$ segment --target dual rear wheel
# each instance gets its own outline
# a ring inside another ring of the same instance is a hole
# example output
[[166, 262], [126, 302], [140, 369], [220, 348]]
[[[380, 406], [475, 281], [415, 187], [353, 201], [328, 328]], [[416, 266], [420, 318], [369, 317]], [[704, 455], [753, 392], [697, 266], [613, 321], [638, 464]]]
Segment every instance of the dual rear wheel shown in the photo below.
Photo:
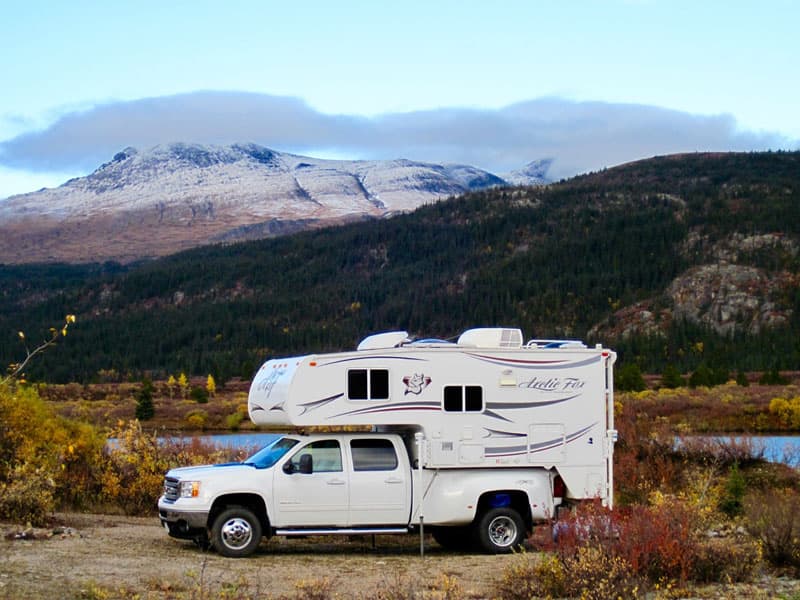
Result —
[[470, 526], [442, 527], [433, 530], [433, 538], [442, 546], [450, 550], [460, 550], [467, 551], [477, 547], [486, 552], [496, 554], [512, 552], [523, 544], [526, 534], [526, 529], [522, 518], [516, 510], [510, 507], [492, 508], [484, 513]]

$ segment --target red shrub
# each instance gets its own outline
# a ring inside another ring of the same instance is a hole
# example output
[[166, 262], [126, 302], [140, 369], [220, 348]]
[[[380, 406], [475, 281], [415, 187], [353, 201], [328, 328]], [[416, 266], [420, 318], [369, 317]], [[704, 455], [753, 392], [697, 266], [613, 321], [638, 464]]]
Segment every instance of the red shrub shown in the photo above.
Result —
[[563, 562], [572, 559], [580, 549], [588, 546], [602, 549], [606, 555], [619, 558], [629, 565], [632, 573], [652, 581], [667, 580], [685, 581], [690, 577], [697, 554], [697, 545], [695, 533], [692, 528], [693, 516], [690, 508], [681, 502], [669, 501], [655, 507], [637, 505], [609, 512], [597, 504], [582, 504], [576, 511], [554, 525], [552, 547]]

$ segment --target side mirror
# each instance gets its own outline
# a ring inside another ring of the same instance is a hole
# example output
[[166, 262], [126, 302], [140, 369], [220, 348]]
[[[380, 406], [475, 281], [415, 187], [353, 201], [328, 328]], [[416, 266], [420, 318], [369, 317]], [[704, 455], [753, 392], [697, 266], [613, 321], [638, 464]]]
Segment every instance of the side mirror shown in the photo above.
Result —
[[311, 454], [301, 454], [299, 461], [299, 472], [303, 474], [311, 474], [313, 470], [313, 459]]
[[293, 474], [295, 471], [293, 463], [290, 460], [283, 464], [282, 468], [283, 472], [289, 475]]

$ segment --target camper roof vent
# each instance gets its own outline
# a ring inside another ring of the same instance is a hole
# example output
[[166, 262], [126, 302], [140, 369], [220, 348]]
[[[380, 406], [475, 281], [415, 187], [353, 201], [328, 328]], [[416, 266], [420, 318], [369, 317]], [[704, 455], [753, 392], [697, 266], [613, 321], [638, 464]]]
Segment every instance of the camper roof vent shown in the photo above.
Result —
[[503, 328], [478, 328], [468, 330], [462, 333], [458, 340], [459, 345], [481, 348], [521, 348], [523, 339], [522, 333], [520, 329]]
[[365, 338], [361, 341], [357, 347], [358, 351], [391, 348], [396, 347], [409, 340], [407, 331], [391, 331], [372, 335]]

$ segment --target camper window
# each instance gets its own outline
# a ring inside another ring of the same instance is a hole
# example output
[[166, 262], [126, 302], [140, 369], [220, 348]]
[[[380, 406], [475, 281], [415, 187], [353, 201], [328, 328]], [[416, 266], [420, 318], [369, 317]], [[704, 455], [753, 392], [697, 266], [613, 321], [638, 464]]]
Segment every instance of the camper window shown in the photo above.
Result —
[[443, 410], [447, 412], [479, 412], [483, 410], [482, 391], [482, 387], [478, 386], [444, 386]]
[[352, 369], [347, 372], [348, 398], [351, 400], [385, 400], [389, 398], [389, 377], [388, 370], [384, 369]]
[[390, 440], [386, 439], [355, 439], [350, 442], [353, 463], [353, 467], [355, 471], [390, 471], [397, 469], [398, 461], [394, 446]]

